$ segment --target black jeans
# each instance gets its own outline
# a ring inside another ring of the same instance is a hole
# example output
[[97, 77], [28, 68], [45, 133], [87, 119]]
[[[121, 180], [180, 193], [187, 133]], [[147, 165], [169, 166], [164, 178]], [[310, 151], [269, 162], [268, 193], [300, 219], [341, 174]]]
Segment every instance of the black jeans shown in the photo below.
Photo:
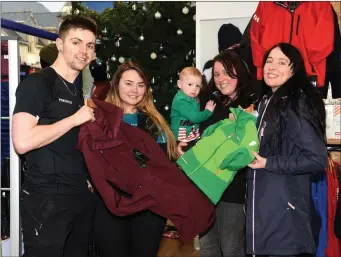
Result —
[[93, 234], [95, 242], [99, 250], [99, 257], [156, 257], [162, 237], [166, 222], [166, 219], [150, 211], [145, 211], [123, 217], [119, 217], [114, 215], [109, 211], [100, 197], [98, 196], [96, 200], [96, 208], [94, 222], [94, 232]]
[[63, 256], [68, 257], [84, 257], [88, 256], [89, 237], [92, 228], [94, 211], [94, 195], [89, 191], [79, 194], [70, 195], [62, 194], [42, 194], [34, 193], [22, 190], [20, 194], [20, 209], [22, 220], [24, 251], [24, 257], [59, 257]]

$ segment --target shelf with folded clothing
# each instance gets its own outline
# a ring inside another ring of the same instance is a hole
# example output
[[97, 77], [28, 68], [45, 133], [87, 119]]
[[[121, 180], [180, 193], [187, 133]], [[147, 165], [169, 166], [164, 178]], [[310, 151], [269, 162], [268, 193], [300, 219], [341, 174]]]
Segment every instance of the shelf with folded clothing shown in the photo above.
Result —
[[326, 141], [328, 142], [327, 143], [328, 153], [333, 161], [338, 162], [336, 163], [341, 163], [341, 144], [340, 139], [330, 139]]
[[327, 144], [328, 146], [341, 145], [341, 139], [327, 139]]

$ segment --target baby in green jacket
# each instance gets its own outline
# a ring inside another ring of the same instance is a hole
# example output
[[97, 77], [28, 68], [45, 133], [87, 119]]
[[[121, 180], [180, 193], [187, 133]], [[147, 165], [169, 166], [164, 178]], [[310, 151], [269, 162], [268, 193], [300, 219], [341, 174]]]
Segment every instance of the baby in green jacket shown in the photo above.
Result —
[[202, 84], [202, 74], [196, 67], [186, 67], [181, 72], [177, 84], [179, 89], [180, 89], [173, 99], [170, 118], [171, 118], [171, 129], [177, 141], [185, 142], [188, 143], [187, 149], [194, 145], [196, 141], [200, 138], [199, 124], [208, 119], [212, 115], [216, 105], [213, 101], [208, 101], [204, 111], [200, 111], [200, 105], [198, 97]]

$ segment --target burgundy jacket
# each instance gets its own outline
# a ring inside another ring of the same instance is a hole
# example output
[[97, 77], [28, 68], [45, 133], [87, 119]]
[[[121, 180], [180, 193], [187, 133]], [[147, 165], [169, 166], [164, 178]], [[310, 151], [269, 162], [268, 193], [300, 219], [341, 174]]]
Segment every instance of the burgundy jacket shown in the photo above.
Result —
[[[180, 238], [183, 242], [190, 241], [197, 235], [205, 231], [214, 222], [214, 207], [207, 198], [184, 174], [175, 164], [170, 161], [162, 149], [149, 134], [136, 127], [127, 124], [122, 121], [123, 111], [114, 105], [94, 99], [97, 106], [95, 113], [96, 122], [85, 123], [80, 129], [78, 149], [83, 153], [93, 182], [109, 210], [115, 215], [124, 216], [148, 209], [159, 215], [172, 221], [178, 229]], [[116, 188], [127, 193], [132, 197], [122, 196]]]

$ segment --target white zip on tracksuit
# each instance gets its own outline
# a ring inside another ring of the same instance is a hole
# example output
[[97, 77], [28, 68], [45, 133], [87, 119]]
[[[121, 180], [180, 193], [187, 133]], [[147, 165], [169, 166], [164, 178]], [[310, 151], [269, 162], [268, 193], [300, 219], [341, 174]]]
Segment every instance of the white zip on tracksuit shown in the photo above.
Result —
[[[255, 214], [254, 216], [255, 208], [255, 193], [256, 189], [255, 186], [256, 174], [256, 170], [253, 170], [253, 190], [252, 209], [252, 251], [253, 257], [255, 257]], [[263, 129], [263, 119], [267, 109], [269, 103], [273, 96], [273, 94], [267, 101], [259, 123], [258, 130], [259, 144], [259, 148], [261, 144], [261, 139], [264, 133], [265, 125]], [[258, 107], [258, 112], [259, 114], [259, 109], [260, 105]], [[261, 130], [261, 136], [259, 133]]]

